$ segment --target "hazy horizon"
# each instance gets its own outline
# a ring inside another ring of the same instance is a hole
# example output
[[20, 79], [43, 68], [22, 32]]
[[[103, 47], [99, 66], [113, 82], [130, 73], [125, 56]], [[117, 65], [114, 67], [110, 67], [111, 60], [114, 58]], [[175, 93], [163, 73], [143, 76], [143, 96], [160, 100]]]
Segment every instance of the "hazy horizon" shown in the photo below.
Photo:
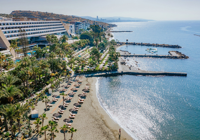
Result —
[[200, 4], [200, 0], [167, 0], [169, 1], [163, 0], [150, 0], [152, 1], [144, 0], [122, 0], [124, 1], [118, 0], [103, 0], [99, 1], [91, 0], [84, 0], [86, 1], [76, 0], [72, 1], [68, 0], [40, 0], [31, 1], [23, 0], [5, 0], [1, 2], [0, 9], [0, 13], [4, 13], [9, 14], [14, 10], [26, 10], [46, 12], [52, 12], [58, 14], [70, 15], [79, 16], [90, 16], [96, 18], [96, 16], [103, 17], [124, 17], [137, 18], [155, 20], [200, 20], [200, 10], [199, 6]]

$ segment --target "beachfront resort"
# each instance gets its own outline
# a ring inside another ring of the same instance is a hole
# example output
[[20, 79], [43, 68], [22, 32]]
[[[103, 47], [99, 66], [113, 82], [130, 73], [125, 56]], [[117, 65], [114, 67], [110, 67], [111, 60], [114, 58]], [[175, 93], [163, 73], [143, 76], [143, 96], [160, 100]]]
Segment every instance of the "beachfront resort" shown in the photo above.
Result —
[[[30, 20], [25, 21], [19, 18], [14, 21], [0, 21], [0, 45], [1, 49], [0, 56], [0, 104], [1, 102], [0, 113], [1, 117], [0, 122], [0, 133], [1, 139], [52, 139], [81, 139], [89, 136], [91, 140], [93, 133], [98, 132], [100, 137], [105, 137], [105, 132], [108, 139], [115, 139], [110, 130], [106, 131], [108, 128], [101, 129], [96, 127], [106, 127], [102, 120], [98, 117], [91, 117], [87, 115], [95, 115], [95, 109], [91, 105], [93, 101], [89, 96], [95, 96], [94, 79], [88, 79], [79, 74], [85, 74], [99, 72], [108, 72], [118, 69], [118, 60], [119, 54], [116, 50], [116, 42], [113, 40], [109, 40], [111, 34], [107, 31], [108, 27], [101, 27], [95, 24], [81, 30], [81, 33], [73, 35], [67, 31], [70, 30], [64, 22], [59, 20], [34, 21]], [[85, 132], [86, 128], [91, 132]], [[100, 123], [95, 125], [93, 122]], [[74, 27], [70, 25], [69, 27]]]

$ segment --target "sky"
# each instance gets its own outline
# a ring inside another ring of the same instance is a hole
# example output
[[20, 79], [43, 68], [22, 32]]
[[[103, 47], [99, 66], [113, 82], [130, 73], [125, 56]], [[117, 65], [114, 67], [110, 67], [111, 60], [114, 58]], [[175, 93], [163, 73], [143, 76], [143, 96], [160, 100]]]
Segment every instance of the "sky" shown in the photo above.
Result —
[[14, 10], [29, 10], [34, 11], [51, 12], [59, 14], [72, 15], [80, 16], [105, 17], [127, 17], [147, 19], [156, 20], [200, 20], [200, 0], [0, 0], [0, 13], [5, 13], [9, 14]]

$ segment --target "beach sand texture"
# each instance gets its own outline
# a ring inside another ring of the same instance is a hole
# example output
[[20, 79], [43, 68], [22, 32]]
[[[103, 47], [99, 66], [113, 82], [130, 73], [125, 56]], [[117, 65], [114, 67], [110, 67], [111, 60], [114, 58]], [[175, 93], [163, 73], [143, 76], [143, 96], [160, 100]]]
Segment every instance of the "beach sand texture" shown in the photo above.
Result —
[[[76, 115], [75, 119], [73, 119], [72, 127], [74, 127], [78, 131], [74, 133], [73, 140], [119, 140], [119, 131], [120, 126], [109, 117], [109, 116], [100, 105], [96, 95], [96, 88], [95, 84], [97, 79], [93, 77], [94, 78], [86, 78], [84, 77], [80, 80], [84, 80], [76, 93], [72, 99], [71, 102], [64, 112], [58, 123], [58, 127], [59, 133], [56, 133], [56, 137], [55, 140], [60, 140], [64, 139], [64, 136], [62, 132], [60, 132], [60, 129], [64, 124], [63, 120], [69, 117], [69, 108], [73, 108], [73, 104], [78, 102], [78, 94], [80, 94], [84, 91], [81, 90], [89, 83], [90, 87], [90, 91], [87, 95], [86, 99], [82, 105], [79, 109], [77, 114]], [[46, 112], [48, 119], [45, 120], [44, 125], [47, 125], [49, 120], [53, 119], [52, 118], [53, 113], [57, 113], [58, 111], [58, 106], [63, 103], [62, 100], [62, 96], [60, 96], [59, 100], [51, 107], [49, 111], [46, 111]], [[131, 140], [134, 138], [131, 138], [122, 128], [121, 138], [120, 140]], [[40, 116], [44, 111], [44, 102], [39, 102], [37, 107], [35, 108], [39, 110]], [[67, 133], [66, 136], [66, 140], [68, 140], [71, 138], [71, 134]], [[44, 140], [44, 136], [40, 137], [36, 137], [40, 140]], [[59, 95], [59, 92], [53, 92], [53, 94]], [[69, 88], [65, 93], [69, 92], [70, 90]], [[74, 87], [73, 86], [73, 82], [71, 86], [70, 88]], [[60, 85], [67, 84], [65, 83], [64, 83]], [[51, 101], [52, 97], [50, 97]], [[49, 135], [48, 138], [46, 139], [49, 139]], [[34, 126], [36, 125], [31, 125]]]

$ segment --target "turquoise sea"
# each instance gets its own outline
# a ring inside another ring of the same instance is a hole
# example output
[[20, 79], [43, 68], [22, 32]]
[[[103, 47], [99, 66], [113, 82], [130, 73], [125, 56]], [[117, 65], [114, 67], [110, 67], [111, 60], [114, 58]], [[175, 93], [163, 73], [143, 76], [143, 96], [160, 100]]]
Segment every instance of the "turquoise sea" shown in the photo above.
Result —
[[[177, 44], [183, 47], [180, 49], [158, 48], [158, 54], [168, 54], [168, 51], [173, 50], [180, 51], [191, 58], [185, 60], [167, 59], [157, 59], [137, 58], [134, 60], [138, 61], [138, 67], [144, 70], [159, 71], [182, 72], [187, 72], [188, 76], [186, 77], [170, 77], [134, 76], [127, 76], [129, 75], [104, 78], [98, 78], [97, 85], [98, 90], [97, 95], [102, 106], [110, 116], [134, 138], [144, 140], [163, 140], [167, 139], [172, 140], [200, 140], [200, 60], [200, 37], [193, 35], [196, 34], [200, 35], [200, 21], [153, 21], [149, 22], [126, 22], [114, 23], [118, 25], [114, 30], [131, 30], [131, 33], [115, 33], [114, 38], [125, 42], [127, 38], [131, 42], [135, 42], [169, 44]], [[145, 54], [149, 53], [145, 51], [147, 47], [141, 46], [123, 46], [119, 49], [130, 51], [129, 52], [137, 54]]]

